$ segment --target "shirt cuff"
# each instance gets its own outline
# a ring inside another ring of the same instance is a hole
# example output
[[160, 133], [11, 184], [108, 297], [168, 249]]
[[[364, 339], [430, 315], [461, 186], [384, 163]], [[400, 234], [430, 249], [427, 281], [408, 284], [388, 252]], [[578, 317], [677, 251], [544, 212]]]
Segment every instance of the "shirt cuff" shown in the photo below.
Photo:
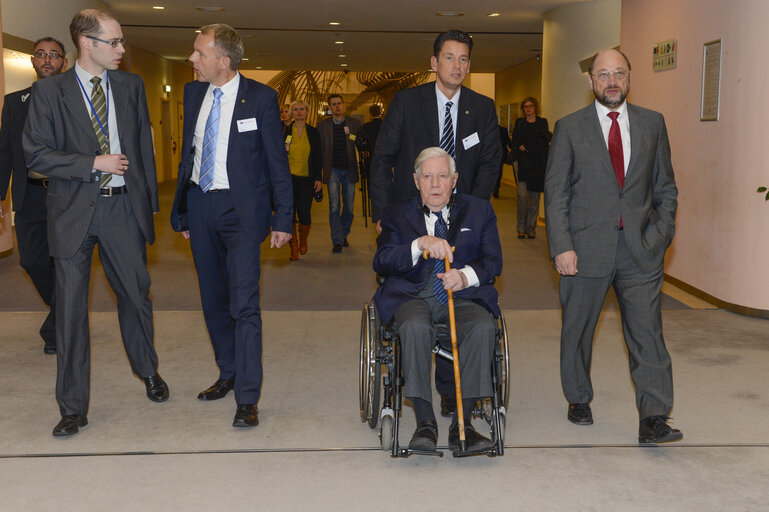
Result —
[[468, 283], [468, 287], [478, 287], [480, 283], [476, 273], [473, 268], [469, 266], [465, 266], [464, 268], [457, 270], [464, 274], [467, 279]]
[[414, 267], [418, 263], [419, 259], [422, 255], [422, 251], [419, 249], [418, 244], [418, 239], [414, 239], [416, 240], [413, 240], [411, 246], [412, 264]]

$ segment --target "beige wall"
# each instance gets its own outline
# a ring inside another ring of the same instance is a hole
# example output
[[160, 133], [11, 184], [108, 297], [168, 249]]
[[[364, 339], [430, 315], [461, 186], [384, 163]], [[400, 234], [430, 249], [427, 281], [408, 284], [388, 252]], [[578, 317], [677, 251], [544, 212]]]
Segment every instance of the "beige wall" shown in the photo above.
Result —
[[[179, 104], [183, 99], [183, 86], [194, 78], [192, 68], [181, 63], [171, 61], [145, 50], [131, 46], [127, 60], [127, 70], [141, 76], [144, 81], [150, 119], [153, 128], [158, 182], [164, 182], [164, 176], [175, 179], [179, 161], [180, 141], [179, 125], [177, 121], [182, 113], [178, 108]], [[164, 139], [161, 122], [161, 109], [164, 101], [169, 102], [171, 126], [169, 139]], [[172, 145], [173, 140], [177, 140], [177, 148], [171, 162], [171, 169], [165, 169], [162, 156], [164, 144]], [[171, 93], [167, 94], [163, 90], [163, 85], [171, 85]]]
[[[593, 55], [597, 50], [617, 46], [620, 40], [620, 13], [622, 4], [621, 0], [598, 0], [594, 2], [572, 4], [553, 9], [545, 14], [543, 26], [542, 94], [541, 101], [543, 105], [542, 116], [548, 118], [552, 126], [557, 120], [589, 103], [593, 98], [588, 86], [586, 76], [580, 71], [579, 62]], [[666, 8], [656, 13], [658, 17], [666, 16], [669, 9], [666, 3]]]
[[[765, 91], [769, 73], [765, 51], [769, 44], [769, 33], [764, 26], [769, 18], [769, 3], [764, 0], [679, 0], [674, 3], [663, 0], [623, 0], [621, 48], [627, 53], [633, 64], [631, 102], [662, 112], [666, 118], [679, 193], [679, 204], [676, 235], [668, 255], [666, 273], [725, 302], [769, 311], [769, 267], [765, 264], [769, 248], [769, 206], [756, 191], [757, 186], [769, 184], [766, 160], [769, 131], [766, 120], [769, 98]], [[720, 38], [722, 42], [722, 72], [720, 98], [720, 120], [716, 122], [699, 122], [703, 43]], [[678, 40], [677, 69], [656, 73], [652, 71], [652, 44], [672, 37]]]
[[[523, 98], [531, 96], [537, 98], [541, 102], [542, 78], [542, 67], [541, 60], [533, 58], [526, 61], [496, 73], [495, 84], [496, 101], [495, 102], [497, 106], [520, 102]], [[520, 113], [516, 112], [511, 112], [511, 117], [515, 117]]]

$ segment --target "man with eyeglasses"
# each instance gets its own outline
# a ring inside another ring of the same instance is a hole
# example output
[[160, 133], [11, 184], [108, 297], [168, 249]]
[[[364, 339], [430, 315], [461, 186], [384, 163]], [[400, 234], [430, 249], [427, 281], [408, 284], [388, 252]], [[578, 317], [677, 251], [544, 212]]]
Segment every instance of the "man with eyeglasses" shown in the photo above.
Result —
[[[30, 103], [31, 87], [22, 90], [6, 95], [2, 111], [2, 124], [0, 130], [0, 197], [4, 202], [10, 183], [13, 199], [17, 242], [20, 264], [29, 276], [42, 299], [50, 309], [39, 332], [44, 341], [44, 354], [56, 354], [54, 285], [55, 281], [54, 263], [49, 253], [47, 234], [46, 194], [47, 177], [27, 168], [22, 147], [22, 132]], [[31, 63], [39, 80], [61, 73], [67, 64], [64, 46], [60, 41], [51, 37], [44, 37], [35, 42]], [[5, 215], [0, 203], [0, 219]]]
[[29, 167], [48, 177], [48, 239], [56, 270], [56, 306], [57, 372], [56, 395], [62, 418], [53, 430], [53, 436], [70, 436], [86, 425], [90, 391], [89, 368], [88, 284], [94, 247], [98, 244], [100, 258], [107, 278], [117, 297], [118, 320], [123, 341], [133, 372], [144, 381], [147, 397], [156, 403], [168, 400], [169, 388], [157, 372], [158, 360], [154, 345], [152, 306], [149, 296], [150, 279], [146, 266], [146, 244], [155, 242], [153, 214], [159, 210], [154, 156], [144, 84], [139, 76], [118, 70], [126, 45], [119, 22], [111, 14], [91, 8], [76, 13], [70, 25], [70, 32], [78, 52], [78, 59], [71, 70], [33, 85], [29, 114], [23, 136], [23, 145]]
[[560, 275], [560, 296], [562, 308], [561, 355], [562, 388], [569, 403], [567, 418], [576, 425], [589, 425], [594, 422], [589, 404], [593, 397], [590, 369], [594, 332], [609, 285], [613, 286], [618, 299], [640, 420], [638, 442], [659, 443], [681, 440], [682, 433], [667, 424], [673, 403], [672, 365], [662, 334], [661, 307], [664, 255], [674, 235], [677, 194], [665, 122], [661, 114], [627, 103], [631, 66], [626, 56], [618, 50], [610, 49], [597, 53], [589, 63], [589, 80], [596, 102], [556, 122], [545, 178], [545, 200], [548, 241], [555, 268]]

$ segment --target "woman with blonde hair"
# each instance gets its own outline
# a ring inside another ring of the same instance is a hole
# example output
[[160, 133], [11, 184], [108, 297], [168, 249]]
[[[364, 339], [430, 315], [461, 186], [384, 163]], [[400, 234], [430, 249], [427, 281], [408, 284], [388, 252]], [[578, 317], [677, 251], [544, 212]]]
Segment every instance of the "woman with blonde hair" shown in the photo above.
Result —
[[319, 132], [312, 126], [305, 123], [309, 108], [305, 101], [293, 101], [290, 106], [290, 111], [293, 121], [285, 130], [285, 144], [291, 173], [294, 196], [294, 212], [293, 235], [289, 242], [290, 250], [290, 260], [297, 260], [300, 254], [305, 255], [308, 249], [308, 239], [311, 222], [311, 208], [313, 195], [321, 190], [322, 168], [321, 142]]

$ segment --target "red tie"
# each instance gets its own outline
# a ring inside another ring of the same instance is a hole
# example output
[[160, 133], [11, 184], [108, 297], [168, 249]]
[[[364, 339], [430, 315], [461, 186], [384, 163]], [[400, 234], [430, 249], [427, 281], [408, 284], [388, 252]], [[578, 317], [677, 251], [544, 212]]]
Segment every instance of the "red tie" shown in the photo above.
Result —
[[[611, 112], [606, 114], [611, 118], [612, 122], [609, 133], [608, 140], [608, 148], [611, 160], [619, 187], [622, 190], [625, 176], [624, 167], [624, 156], [621, 135], [619, 125], [617, 121], [618, 112]], [[622, 217], [620, 217], [619, 228], [623, 227]]]
[[608, 148], [611, 160], [620, 189], [623, 187], [625, 175], [624, 168], [624, 157], [623, 148], [620, 130], [617, 120], [619, 113], [617, 112], [611, 112], [607, 114], [611, 119], [612, 121], [608, 137]]

